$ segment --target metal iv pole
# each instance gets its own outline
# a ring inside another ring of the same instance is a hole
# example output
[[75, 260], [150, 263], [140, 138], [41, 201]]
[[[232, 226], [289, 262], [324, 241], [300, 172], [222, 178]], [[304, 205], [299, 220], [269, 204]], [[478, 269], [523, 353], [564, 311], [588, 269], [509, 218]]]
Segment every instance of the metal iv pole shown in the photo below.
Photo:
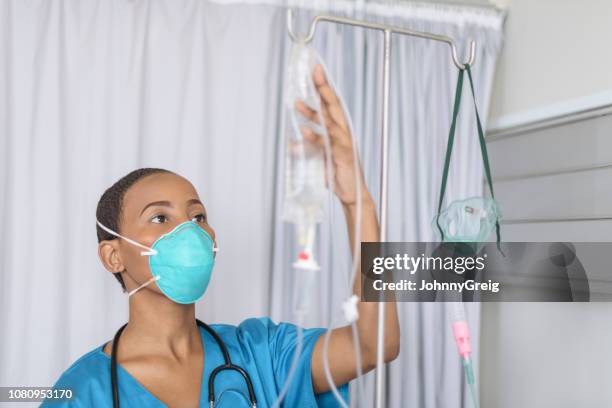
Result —
[[[465, 63], [459, 62], [456, 44], [452, 38], [445, 36], [411, 30], [393, 26], [346, 18], [324, 15], [317, 15], [311, 22], [307, 36], [301, 39], [295, 33], [293, 27], [293, 9], [287, 8], [287, 23], [288, 33], [291, 39], [296, 42], [308, 43], [313, 40], [318, 22], [328, 22], [378, 30], [384, 32], [383, 83], [383, 96], [381, 142], [381, 173], [379, 203], [380, 225], [380, 241], [385, 243], [387, 236], [387, 210], [388, 188], [388, 166], [389, 112], [390, 78], [391, 43], [393, 33], [446, 43], [450, 46], [452, 59], [455, 66], [462, 70], [468, 65], [472, 66], [474, 62], [476, 45], [475, 41], [470, 41], [470, 51], [469, 60]], [[384, 340], [385, 302], [379, 302], [378, 307], [377, 351], [375, 399], [377, 408], [383, 408], [384, 359], [383, 350]]]

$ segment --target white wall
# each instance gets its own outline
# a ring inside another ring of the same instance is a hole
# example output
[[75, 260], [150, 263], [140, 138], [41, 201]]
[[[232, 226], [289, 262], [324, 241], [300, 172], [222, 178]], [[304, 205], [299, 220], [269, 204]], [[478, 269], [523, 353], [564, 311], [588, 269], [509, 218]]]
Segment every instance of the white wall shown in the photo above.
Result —
[[505, 31], [506, 37], [497, 70], [490, 113], [490, 122], [494, 123], [507, 116], [612, 89], [612, 0], [509, 0]]
[[[612, 406], [612, 388], [608, 386], [612, 375], [612, 304], [506, 303], [502, 304], [483, 304], [480, 373], [482, 406], [499, 408], [606, 407]], [[559, 107], [578, 106], [571, 101], [579, 99], [583, 102], [593, 95], [612, 95], [612, 0], [511, 0], [506, 25], [506, 39], [495, 82], [489, 127], [498, 127], [542, 114], [554, 114]], [[565, 170], [612, 163], [612, 115], [489, 141], [492, 168], [498, 197], [507, 218], [594, 216], [612, 213], [612, 171], [608, 169], [564, 173]], [[504, 224], [502, 236], [506, 241], [535, 240], [611, 241], [612, 221]]]
[[[606, 385], [612, 377], [612, 304], [608, 303], [487, 303], [482, 305], [480, 374], [482, 406], [500, 408], [612, 407], [612, 388]], [[600, 216], [612, 213], [612, 168], [587, 169], [593, 166], [612, 162], [612, 115], [598, 117], [489, 141], [489, 152], [495, 180], [496, 197], [501, 204], [506, 222], [515, 219], [531, 220], [546, 217], [564, 218], [569, 217]], [[612, 236], [612, 221], [563, 221], [565, 222], [502, 224], [503, 241], [609, 241]], [[568, 171], [577, 168], [586, 169], [578, 172]]]

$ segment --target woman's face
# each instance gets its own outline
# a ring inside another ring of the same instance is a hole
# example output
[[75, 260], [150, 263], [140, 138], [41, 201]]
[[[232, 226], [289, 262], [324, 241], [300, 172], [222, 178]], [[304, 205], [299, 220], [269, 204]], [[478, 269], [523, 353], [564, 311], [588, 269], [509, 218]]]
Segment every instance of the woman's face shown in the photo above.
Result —
[[[184, 178], [172, 173], [157, 173], [143, 178], [130, 187], [124, 196], [122, 211], [119, 222], [119, 233], [124, 236], [149, 247], [162, 235], [170, 231], [178, 225], [186, 221], [192, 221], [196, 223], [202, 228], [215, 240], [214, 230], [208, 225], [206, 210], [192, 184]], [[144, 250], [122, 239], [116, 239], [109, 241], [102, 241], [99, 246], [100, 257], [106, 268], [111, 272], [116, 273], [125, 271], [123, 278], [129, 292], [152, 277], [148, 264], [148, 257], [140, 254]], [[156, 285], [150, 284], [146, 289], [162, 294]]]

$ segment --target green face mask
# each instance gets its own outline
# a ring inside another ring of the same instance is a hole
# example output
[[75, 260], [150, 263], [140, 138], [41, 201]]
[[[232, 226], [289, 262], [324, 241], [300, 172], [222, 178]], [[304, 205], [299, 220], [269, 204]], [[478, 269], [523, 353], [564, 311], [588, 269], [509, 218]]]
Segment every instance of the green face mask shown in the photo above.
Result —
[[116, 232], [105, 226], [97, 220], [97, 225], [105, 231], [147, 251], [140, 252], [144, 256], [149, 256], [149, 267], [152, 277], [147, 281], [128, 293], [128, 298], [154, 281], [163, 294], [174, 302], [181, 304], [192, 304], [202, 297], [206, 290], [212, 273], [217, 246], [211, 237], [206, 231], [193, 221], [185, 221], [161, 236], [149, 247]]
[[[439, 234], [442, 241], [447, 242], [482, 242], [487, 241], [492, 232], [496, 230], [497, 245], [501, 253], [500, 223], [501, 212], [495, 199], [485, 139], [475, 100], [475, 94], [471, 72], [469, 64], [466, 69], [459, 71], [451, 126], [448, 141], [439, 199], [438, 212], [433, 221], [433, 227]], [[486, 177], [492, 198], [475, 197], [451, 202], [444, 210], [442, 208], [452, 153], [456, 126], [460, 105], [463, 85], [464, 71], [467, 71], [476, 114], [479, 141]]]

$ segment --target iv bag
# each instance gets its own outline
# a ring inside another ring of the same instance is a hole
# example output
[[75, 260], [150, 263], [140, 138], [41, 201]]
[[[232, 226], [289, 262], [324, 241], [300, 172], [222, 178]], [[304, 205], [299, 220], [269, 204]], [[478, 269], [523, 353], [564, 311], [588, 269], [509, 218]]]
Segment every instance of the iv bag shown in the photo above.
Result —
[[302, 135], [301, 128], [306, 127], [326, 139], [327, 135], [325, 127], [318, 124], [303, 116], [296, 108], [296, 102], [301, 101], [317, 113], [319, 123], [324, 123], [320, 98], [312, 78], [313, 70], [317, 62], [317, 56], [312, 48], [298, 43], [292, 46], [287, 76], [287, 89], [284, 103], [286, 112], [285, 198], [283, 212], [283, 218], [287, 221], [300, 225], [311, 225], [322, 221], [324, 214], [324, 207], [326, 199], [326, 172], [325, 149], [324, 145], [312, 143]]

